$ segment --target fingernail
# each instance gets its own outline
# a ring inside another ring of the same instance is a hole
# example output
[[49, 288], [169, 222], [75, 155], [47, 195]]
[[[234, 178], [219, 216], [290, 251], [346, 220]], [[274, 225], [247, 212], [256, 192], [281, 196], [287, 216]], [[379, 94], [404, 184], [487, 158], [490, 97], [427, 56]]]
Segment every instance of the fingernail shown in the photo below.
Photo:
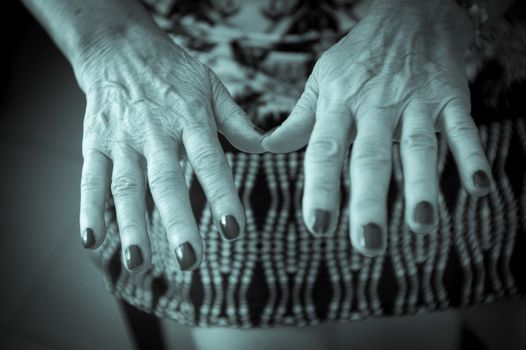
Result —
[[374, 223], [370, 223], [363, 226], [362, 232], [363, 238], [363, 248], [371, 250], [379, 250], [383, 248], [383, 241], [382, 228], [378, 225]]
[[195, 263], [197, 259], [196, 258], [195, 252], [193, 248], [190, 243], [186, 242], [176, 247], [175, 252], [176, 256], [179, 267], [183, 272], [191, 268]]
[[316, 209], [315, 212], [314, 216], [314, 220], [313, 231], [317, 234], [322, 235], [324, 234], [328, 231], [330, 223], [330, 212], [325, 210], [320, 209]]
[[91, 228], [87, 228], [82, 232], [81, 237], [82, 243], [84, 247], [84, 248], [88, 249], [92, 248], [95, 244], [95, 239], [93, 230]]
[[414, 218], [417, 223], [423, 224], [427, 225], [433, 223], [433, 207], [431, 203], [426, 201], [423, 201], [418, 204], [415, 209]]
[[238, 237], [240, 232], [240, 228], [238, 223], [234, 216], [230, 215], [226, 215], [222, 217], [220, 221], [221, 231], [223, 238], [224, 238], [228, 240], [232, 240]]
[[477, 170], [473, 175], [473, 182], [476, 188], [485, 189], [490, 187], [490, 181], [489, 177], [486, 172], [482, 170]]
[[126, 264], [128, 269], [132, 269], [139, 266], [144, 262], [142, 252], [139, 246], [137, 245], [131, 245], [126, 248], [125, 254], [125, 258]]

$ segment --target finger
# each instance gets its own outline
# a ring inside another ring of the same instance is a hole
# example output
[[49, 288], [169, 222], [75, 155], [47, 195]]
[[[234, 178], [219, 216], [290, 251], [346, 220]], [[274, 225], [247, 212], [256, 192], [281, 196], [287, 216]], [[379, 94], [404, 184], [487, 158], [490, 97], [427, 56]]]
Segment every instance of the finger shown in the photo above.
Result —
[[303, 200], [303, 215], [306, 226], [315, 236], [332, 234], [336, 228], [337, 220], [336, 216], [339, 206], [340, 179], [343, 165], [350, 143], [351, 116], [349, 111], [342, 103], [320, 96], [316, 113], [316, 120], [306, 151], [304, 165], [305, 176]]
[[481, 143], [478, 129], [471, 116], [468, 104], [457, 101], [452, 101], [445, 106], [440, 116], [446, 138], [447, 143], [455, 159], [464, 188], [471, 194], [475, 196], [483, 196], [489, 194], [494, 187], [494, 182], [490, 166]]
[[437, 156], [438, 146], [432, 118], [424, 106], [411, 104], [406, 108], [402, 122], [402, 129], [400, 147], [400, 152], [404, 177], [405, 210], [406, 222], [412, 231], [419, 233], [430, 233], [436, 222], [436, 211], [438, 200]]
[[94, 249], [98, 247], [103, 243], [106, 233], [106, 229], [104, 217], [106, 198], [109, 188], [111, 172], [111, 161], [102, 153], [94, 149], [88, 149], [84, 151], [84, 160], [82, 169], [81, 182], [80, 219], [81, 237], [83, 247], [90, 249]]
[[243, 234], [245, 225], [245, 217], [243, 208], [239, 198], [237, 189], [234, 183], [232, 171], [225, 156], [217, 138], [217, 134], [210, 128], [204, 127], [202, 128], [187, 128], [183, 133], [183, 140], [188, 157], [207, 198], [217, 227], [219, 227], [224, 239], [230, 240], [238, 238]]
[[386, 248], [387, 218], [387, 196], [390, 182], [392, 166], [392, 140], [393, 128], [390, 116], [383, 111], [369, 110], [366, 114], [357, 119], [357, 131], [353, 146], [350, 164], [351, 197], [350, 210], [351, 242], [356, 249], [366, 256], [376, 256], [384, 253]]
[[141, 156], [129, 147], [125, 145], [119, 145], [112, 150], [113, 170], [111, 185], [111, 189], [114, 200], [122, 250], [123, 260], [127, 269], [131, 271], [142, 271], [149, 265], [151, 260], [150, 247], [145, 218], [145, 178], [141, 161]]
[[216, 75], [209, 69], [210, 78], [212, 86], [212, 105], [218, 131], [226, 137], [231, 144], [243, 152], [252, 153], [264, 153], [265, 151], [260, 144], [259, 140], [264, 132], [255, 125], [246, 114], [234, 100], [226, 88]]
[[292, 111], [285, 121], [279, 126], [271, 130], [264, 135], [261, 140], [261, 144], [266, 151], [276, 153], [286, 153], [295, 151], [305, 146], [308, 142], [315, 123], [315, 117], [318, 95], [317, 85], [313, 73], [307, 81], [305, 89]]
[[183, 271], [195, 270], [201, 263], [203, 255], [203, 244], [189, 200], [189, 192], [177, 155], [177, 145], [173, 140], [158, 138], [150, 140], [145, 144], [145, 154], [148, 166], [148, 181], [153, 199], [160, 214], [162, 222], [176, 259], [179, 268]]

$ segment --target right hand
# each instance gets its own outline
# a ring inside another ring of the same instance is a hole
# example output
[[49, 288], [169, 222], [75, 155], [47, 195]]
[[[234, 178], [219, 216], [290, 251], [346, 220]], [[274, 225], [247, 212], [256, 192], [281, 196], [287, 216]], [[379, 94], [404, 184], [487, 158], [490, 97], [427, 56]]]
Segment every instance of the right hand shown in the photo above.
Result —
[[148, 184], [176, 261], [181, 270], [193, 270], [200, 265], [203, 255], [203, 245], [189, 199], [189, 192], [179, 163], [184, 157], [189, 160], [209, 202], [214, 219], [224, 237], [232, 240], [244, 233], [245, 223], [244, 211], [233, 180], [233, 175], [217, 137], [218, 130], [237, 148], [248, 153], [264, 153], [259, 141], [261, 135], [247, 116], [234, 101], [224, 86], [210, 69], [179, 47], [164, 32], [136, 28], [121, 31], [111, 39], [102, 39], [85, 52], [82, 66], [73, 64], [80, 85], [87, 97], [87, 107], [85, 116], [82, 149], [84, 160], [81, 183], [80, 227], [85, 248], [97, 248], [103, 242], [105, 235], [104, 213], [107, 193], [111, 190], [114, 200], [121, 243], [121, 252], [126, 267], [132, 271], [144, 271], [151, 263], [151, 249], [145, 217], [145, 196]]
[[[365, 256], [373, 257], [384, 254], [387, 250], [389, 218], [387, 206], [392, 170], [393, 141], [399, 141], [400, 155], [404, 178], [405, 222], [411, 231], [420, 234], [436, 232], [439, 222], [439, 180], [437, 170], [437, 144], [436, 131], [442, 131], [458, 167], [459, 176], [466, 191], [476, 197], [488, 195], [494, 187], [490, 165], [480, 141], [479, 132], [470, 114], [470, 93], [463, 57], [473, 37], [473, 23], [462, 8], [452, 0], [376, 0], [367, 15], [341, 40], [323, 53], [314, 67], [303, 94], [285, 122], [262, 140], [263, 147], [270, 152], [285, 153], [297, 150], [307, 145], [304, 162], [305, 180], [303, 199], [303, 216], [306, 225], [314, 235], [331, 235], [337, 228], [340, 203], [340, 181], [345, 158], [349, 158], [348, 180], [350, 184], [349, 221], [349, 234], [353, 247]], [[352, 142], [352, 152], [347, 154]]]

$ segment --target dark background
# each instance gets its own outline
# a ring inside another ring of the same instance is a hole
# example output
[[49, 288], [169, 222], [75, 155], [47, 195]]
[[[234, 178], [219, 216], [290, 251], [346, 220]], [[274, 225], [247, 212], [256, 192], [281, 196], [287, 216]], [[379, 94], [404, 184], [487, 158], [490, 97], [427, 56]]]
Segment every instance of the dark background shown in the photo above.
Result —
[[2, 1], [0, 5], [0, 38], [1, 42], [0, 89], [0, 148], [2, 152], [0, 191], [1, 195], [0, 272], [2, 279], [0, 290], [0, 349], [101, 349], [108, 348], [123, 349], [130, 348], [130, 341], [119, 310], [113, 298], [103, 290], [102, 281], [98, 272], [81, 247], [78, 232], [79, 183], [82, 160], [80, 151], [81, 129], [85, 100], [75, 81], [68, 63], [18, 1]]

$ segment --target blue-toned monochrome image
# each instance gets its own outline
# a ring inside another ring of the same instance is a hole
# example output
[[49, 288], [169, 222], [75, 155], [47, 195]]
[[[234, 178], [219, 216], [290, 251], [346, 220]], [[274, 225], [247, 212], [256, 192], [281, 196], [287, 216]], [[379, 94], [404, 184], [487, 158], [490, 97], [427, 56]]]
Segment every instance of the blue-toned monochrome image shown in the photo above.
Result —
[[503, 0], [24, 0], [2, 2], [2, 38], [6, 48], [0, 104], [2, 141], [8, 158], [3, 193], [6, 219], [2, 263], [11, 288], [4, 290], [1, 341], [11, 349], [248, 349], [521, 349], [526, 347], [526, 76], [526, 7], [521, 1]]

